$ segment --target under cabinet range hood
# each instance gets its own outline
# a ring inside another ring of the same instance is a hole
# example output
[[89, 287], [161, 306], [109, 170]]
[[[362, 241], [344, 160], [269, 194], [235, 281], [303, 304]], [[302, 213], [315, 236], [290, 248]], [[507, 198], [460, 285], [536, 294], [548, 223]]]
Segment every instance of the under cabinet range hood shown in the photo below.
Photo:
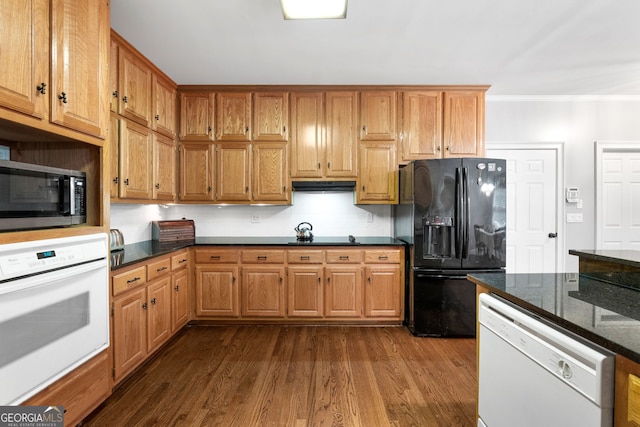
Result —
[[292, 181], [292, 189], [295, 191], [316, 191], [351, 192], [355, 190], [356, 181]]

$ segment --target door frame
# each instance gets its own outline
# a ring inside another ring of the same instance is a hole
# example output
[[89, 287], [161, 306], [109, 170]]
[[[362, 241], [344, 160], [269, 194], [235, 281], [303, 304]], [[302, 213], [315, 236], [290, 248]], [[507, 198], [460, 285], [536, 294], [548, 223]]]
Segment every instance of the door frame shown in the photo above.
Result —
[[595, 191], [595, 248], [600, 250], [601, 246], [602, 233], [603, 207], [602, 201], [603, 195], [603, 154], [609, 152], [640, 152], [640, 141], [595, 141]]
[[564, 142], [536, 142], [526, 141], [518, 142], [514, 141], [504, 142], [496, 142], [486, 141], [486, 151], [491, 150], [551, 150], [555, 151], [557, 160], [556, 167], [556, 198], [555, 202], [556, 208], [556, 224], [557, 228], [556, 232], [560, 237], [557, 241], [557, 248], [555, 264], [556, 273], [565, 271], [565, 252], [566, 240], [564, 216], [565, 207], [563, 198], [565, 162], [564, 149]]

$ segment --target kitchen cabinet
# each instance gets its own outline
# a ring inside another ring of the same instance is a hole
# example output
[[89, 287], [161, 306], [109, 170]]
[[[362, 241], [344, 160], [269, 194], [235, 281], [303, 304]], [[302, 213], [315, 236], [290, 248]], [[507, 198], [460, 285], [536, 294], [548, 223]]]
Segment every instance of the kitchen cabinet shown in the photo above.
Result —
[[234, 142], [232, 143], [216, 143], [216, 170], [217, 174], [216, 189], [216, 200], [225, 202], [230, 201], [243, 201], [247, 202], [251, 200], [251, 143]]
[[250, 92], [223, 92], [216, 94], [217, 125], [216, 136], [216, 141], [251, 141], [251, 111], [252, 109]]
[[362, 142], [360, 144], [359, 168], [358, 175], [356, 182], [356, 204], [392, 204], [397, 203], [398, 197], [398, 168], [396, 158], [396, 143]]
[[105, 0], [51, 0], [51, 82], [50, 86], [51, 106], [51, 122], [101, 138], [106, 136], [108, 101], [107, 93], [109, 76], [108, 72], [109, 38], [109, 3]]
[[152, 133], [149, 129], [140, 125], [121, 118], [119, 122], [119, 197], [129, 199], [151, 199], [152, 195], [152, 172], [153, 138]]
[[383, 90], [377, 91], [372, 90], [360, 92], [360, 141], [396, 141], [396, 129], [397, 115], [396, 111], [397, 95], [395, 91], [387, 91]]
[[268, 317], [283, 318], [286, 314], [286, 290], [284, 261], [285, 257], [284, 250], [276, 249], [252, 249], [250, 250], [242, 250], [241, 254], [242, 270], [241, 293], [241, 313], [243, 317]]
[[188, 250], [184, 250], [176, 254], [171, 257], [171, 263], [172, 279], [171, 286], [172, 290], [171, 303], [171, 329], [174, 333], [186, 325], [189, 320], [190, 315], [189, 284], [189, 269], [190, 263]]
[[324, 162], [323, 124], [324, 120], [324, 99], [323, 92], [291, 93], [291, 165], [290, 174], [291, 178], [321, 178], [324, 174], [323, 166]]
[[146, 289], [143, 287], [118, 298], [114, 298], [112, 305], [112, 328], [113, 370], [114, 381], [118, 382], [126, 375], [146, 359], [147, 351], [146, 314], [145, 310], [146, 304]]
[[483, 157], [485, 152], [484, 139], [484, 91], [461, 91], [457, 92], [444, 92], [444, 104], [443, 143], [445, 152], [444, 157]]
[[253, 103], [254, 107], [252, 133], [252, 141], [288, 142], [289, 96], [289, 92], [257, 92], [253, 94]]
[[288, 308], [287, 313], [289, 318], [298, 317], [310, 317], [319, 318], [323, 316], [324, 312], [324, 285], [323, 250], [290, 250], [286, 252], [289, 265], [287, 269], [288, 303]]
[[324, 175], [328, 177], [343, 178], [355, 178], [357, 174], [358, 134], [358, 114], [357, 91], [329, 91], [325, 93], [326, 116], [326, 125], [325, 152], [326, 158]]
[[119, 171], [120, 157], [119, 145], [120, 135], [120, 122], [116, 113], [110, 113], [110, 126], [109, 137], [107, 142], [109, 145], [109, 171], [110, 169], [109, 178], [109, 190], [111, 199], [117, 199], [119, 195], [120, 169]]
[[118, 53], [118, 113], [122, 116], [127, 118], [146, 127], [151, 128], [151, 112], [152, 74], [151, 70], [137, 54], [123, 46], [119, 46]]
[[149, 283], [147, 287], [146, 301], [147, 307], [147, 349], [148, 353], [152, 353], [168, 340], [171, 334], [171, 275], [166, 275], [158, 279]]
[[267, 203], [279, 202], [287, 204], [290, 203], [291, 195], [291, 189], [288, 177], [288, 152], [286, 143], [262, 143], [258, 142], [253, 144], [252, 163], [253, 168], [252, 172], [252, 200], [255, 202], [263, 202]]
[[24, 114], [40, 119], [48, 120], [48, 100], [51, 92], [49, 74], [49, 0], [5, 0], [0, 11], [0, 50], [2, 54], [0, 58], [0, 65], [3, 71], [0, 77], [0, 106]]
[[401, 306], [400, 291], [397, 284], [400, 280], [401, 274], [399, 265], [368, 265], [365, 269], [365, 300], [364, 304], [365, 316], [370, 317], [387, 317], [398, 318], [401, 313]]
[[402, 95], [402, 122], [401, 133], [402, 161], [431, 158], [440, 158], [444, 156], [442, 147], [443, 137], [442, 123], [443, 105], [443, 93], [439, 91], [404, 91]]
[[239, 269], [238, 264], [240, 257], [239, 250], [197, 248], [195, 252], [195, 286], [196, 316], [228, 317], [235, 318], [240, 316]]
[[215, 146], [211, 143], [189, 142], [183, 142], [180, 146], [180, 177], [179, 181], [180, 185], [179, 198], [182, 201], [213, 201], [215, 197], [215, 191], [213, 190], [215, 178]]
[[215, 107], [215, 94], [212, 92], [180, 92], [180, 139], [187, 141], [213, 141], [214, 137]]
[[176, 149], [174, 140], [157, 134], [153, 134], [153, 172], [152, 199], [159, 200], [173, 201], [176, 197], [176, 164], [177, 160], [176, 155]]
[[361, 250], [347, 249], [326, 249], [326, 271], [327, 281], [325, 293], [326, 297], [326, 316], [329, 318], [340, 318], [355, 319], [363, 317], [362, 300], [362, 276], [363, 272], [361, 263], [363, 262], [363, 254]]
[[614, 418], [614, 427], [636, 427], [640, 426], [640, 365], [620, 355], [616, 355], [615, 391]]
[[176, 137], [176, 105], [177, 93], [175, 84], [167, 79], [153, 72], [152, 77], [152, 129], [157, 132], [172, 139]]

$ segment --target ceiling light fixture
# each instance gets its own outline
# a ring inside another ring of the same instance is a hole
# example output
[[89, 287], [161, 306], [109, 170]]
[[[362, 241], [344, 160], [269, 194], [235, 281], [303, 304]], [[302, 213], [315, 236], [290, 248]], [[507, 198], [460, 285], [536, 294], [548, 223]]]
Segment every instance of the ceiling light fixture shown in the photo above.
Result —
[[346, 18], [347, 0], [281, 0], [281, 4], [285, 20], [304, 19], [342, 19]]

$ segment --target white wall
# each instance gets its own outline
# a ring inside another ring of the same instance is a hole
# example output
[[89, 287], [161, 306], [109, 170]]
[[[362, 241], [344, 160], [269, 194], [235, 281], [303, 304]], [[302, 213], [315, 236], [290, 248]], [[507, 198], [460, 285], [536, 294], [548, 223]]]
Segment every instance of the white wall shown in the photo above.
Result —
[[[486, 143], [489, 148], [493, 142], [564, 142], [565, 166], [563, 187], [571, 186], [580, 187], [583, 209], [577, 209], [575, 204], [560, 204], [565, 213], [582, 212], [585, 222], [565, 224], [565, 236], [558, 236], [565, 239], [564, 248], [569, 249], [595, 249], [595, 141], [640, 141], [640, 97], [492, 97], [488, 94], [486, 105]], [[578, 258], [565, 253], [565, 271], [577, 271]]]
[[[584, 249], [595, 248], [595, 178], [594, 141], [640, 141], [640, 97], [494, 97], [488, 93], [486, 105], [486, 135], [487, 147], [493, 142], [563, 142], [565, 149], [565, 181], [562, 186], [576, 186], [580, 188], [584, 207], [578, 211], [575, 204], [563, 204], [564, 213], [583, 212], [584, 222], [566, 224], [564, 240], [566, 249]], [[120, 228], [124, 233], [126, 242], [131, 243], [151, 239], [150, 221], [157, 219], [174, 219], [184, 217], [196, 220], [196, 233], [201, 236], [263, 235], [268, 236], [293, 236], [293, 227], [303, 221], [311, 222], [316, 236], [334, 236], [352, 234], [359, 236], [392, 236], [393, 230], [391, 206], [354, 206], [352, 193], [294, 193], [293, 206], [228, 206], [186, 205], [174, 206], [164, 209], [157, 206], [111, 205], [111, 228]], [[565, 271], [577, 271], [577, 257], [566, 254], [565, 259]], [[367, 213], [373, 213], [373, 223], [367, 223]], [[252, 223], [251, 218], [256, 215], [260, 218], [260, 223]]]
[[202, 205], [177, 205], [164, 208], [154, 205], [128, 205], [112, 204], [111, 209], [111, 228], [119, 228], [124, 234], [126, 243], [133, 243], [151, 239], [151, 228], [150, 221], [164, 219], [175, 219], [186, 218], [195, 220], [197, 236], [286, 236], [295, 237], [294, 227], [303, 222], [310, 222], [313, 227], [313, 234], [318, 237], [331, 236], [393, 236], [391, 206], [385, 205], [353, 205], [353, 192], [321, 193], [317, 192], [303, 193], [294, 192], [292, 206]]

